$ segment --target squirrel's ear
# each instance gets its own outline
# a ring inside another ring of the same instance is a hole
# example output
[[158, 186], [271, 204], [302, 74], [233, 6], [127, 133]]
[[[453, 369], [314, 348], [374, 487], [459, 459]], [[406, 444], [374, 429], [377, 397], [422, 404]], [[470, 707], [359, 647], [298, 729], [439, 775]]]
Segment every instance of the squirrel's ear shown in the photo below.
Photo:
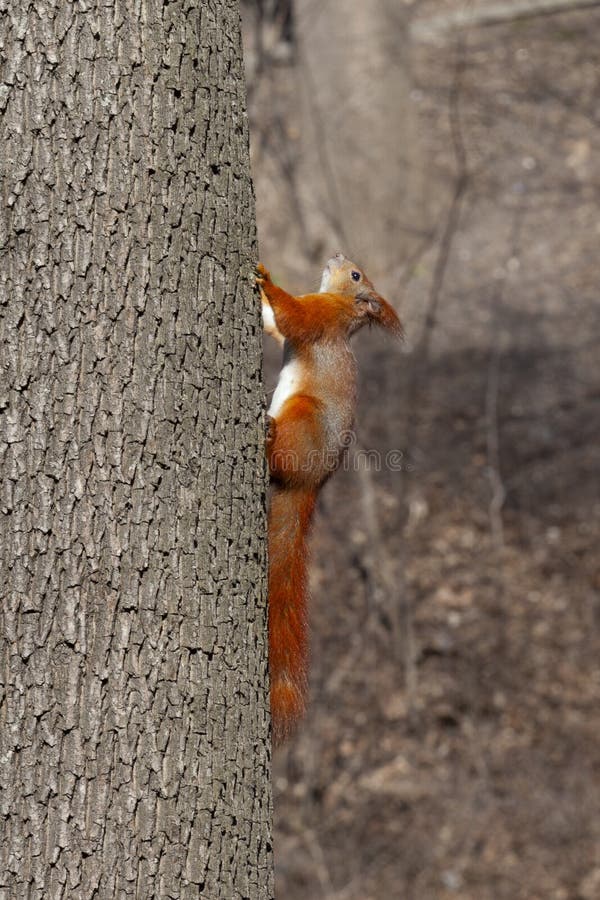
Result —
[[374, 291], [370, 292], [358, 293], [355, 299], [363, 305], [364, 303], [364, 310], [370, 321], [379, 325], [390, 332], [395, 336], [399, 338], [403, 338], [403, 328], [393, 307], [382, 297]]

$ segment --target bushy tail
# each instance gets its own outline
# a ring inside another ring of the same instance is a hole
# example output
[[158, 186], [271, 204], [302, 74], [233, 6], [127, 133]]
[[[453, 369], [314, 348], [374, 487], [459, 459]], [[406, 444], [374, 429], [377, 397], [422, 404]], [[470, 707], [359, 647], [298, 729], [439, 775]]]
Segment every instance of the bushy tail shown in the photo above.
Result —
[[306, 705], [308, 650], [307, 617], [307, 542], [316, 500], [316, 492], [312, 489], [282, 486], [275, 484], [272, 491], [269, 514], [269, 644], [271, 707], [274, 744], [281, 743], [299, 718], [304, 714]]

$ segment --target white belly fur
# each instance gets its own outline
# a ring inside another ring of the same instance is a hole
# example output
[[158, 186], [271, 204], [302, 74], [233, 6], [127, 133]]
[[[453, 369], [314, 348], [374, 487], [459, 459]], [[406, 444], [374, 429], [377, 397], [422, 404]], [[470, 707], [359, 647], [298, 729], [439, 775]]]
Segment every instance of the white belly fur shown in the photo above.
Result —
[[268, 333], [273, 330], [276, 329], [276, 325], [273, 310], [271, 306], [263, 301], [262, 306], [262, 314], [263, 324], [264, 330]]
[[268, 412], [271, 417], [276, 418], [289, 398], [299, 391], [301, 383], [300, 368], [297, 360], [291, 360], [282, 368], [275, 391], [272, 398], [270, 407]]

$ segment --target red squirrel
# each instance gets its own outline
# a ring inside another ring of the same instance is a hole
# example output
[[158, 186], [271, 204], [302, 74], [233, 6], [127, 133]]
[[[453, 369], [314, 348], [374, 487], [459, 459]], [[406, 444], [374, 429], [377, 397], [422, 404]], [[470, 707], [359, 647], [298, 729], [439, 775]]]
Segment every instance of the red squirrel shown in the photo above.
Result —
[[325, 264], [319, 292], [295, 298], [274, 284], [262, 263], [257, 266], [256, 279], [262, 295], [264, 330], [284, 346], [283, 367], [268, 411], [266, 447], [272, 489], [268, 522], [269, 558], [269, 647], [273, 740], [276, 745], [282, 742], [306, 709], [308, 648], [307, 625], [307, 543], [318, 492], [340, 464], [354, 420], [357, 366], [349, 338], [364, 325], [375, 323], [400, 338], [403, 330], [394, 308], [380, 296], [362, 270], [339, 252]]

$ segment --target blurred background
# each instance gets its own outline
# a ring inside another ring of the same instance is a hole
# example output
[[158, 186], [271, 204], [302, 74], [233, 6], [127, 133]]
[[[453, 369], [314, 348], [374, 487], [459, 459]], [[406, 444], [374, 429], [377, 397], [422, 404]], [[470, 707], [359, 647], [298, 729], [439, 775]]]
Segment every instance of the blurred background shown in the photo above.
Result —
[[[312, 542], [311, 699], [307, 720], [275, 759], [277, 896], [289, 900], [426, 900], [430, 898], [595, 900], [600, 897], [600, 389], [598, 342], [600, 337], [600, 3], [553, 0], [520, 0], [475, 3], [453, 0], [246, 0], [243, 8], [254, 175], [261, 259], [293, 294], [317, 289], [323, 264], [338, 249], [361, 265], [403, 318], [407, 338], [401, 350], [378, 333], [361, 333], [355, 344], [361, 371], [356, 443], [347, 466], [324, 489]], [[402, 466], [353, 466], [359, 449], [401, 453]], [[280, 350], [267, 345], [264, 376], [271, 391], [278, 373]]]

